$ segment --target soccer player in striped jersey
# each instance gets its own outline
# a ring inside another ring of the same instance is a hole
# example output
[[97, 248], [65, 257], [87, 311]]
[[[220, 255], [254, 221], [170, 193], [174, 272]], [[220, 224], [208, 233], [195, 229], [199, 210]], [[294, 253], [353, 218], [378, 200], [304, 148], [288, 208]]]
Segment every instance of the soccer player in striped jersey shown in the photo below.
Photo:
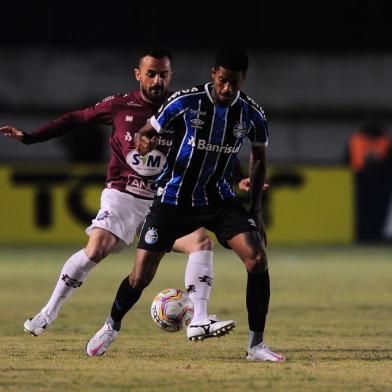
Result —
[[[25, 330], [35, 336], [41, 335], [56, 319], [61, 307], [85, 280], [93, 268], [109, 254], [119, 252], [132, 243], [138, 228], [142, 223], [155, 194], [154, 182], [165, 163], [165, 157], [171, 144], [170, 139], [164, 136], [159, 139], [155, 148], [143, 160], [135, 148], [135, 134], [157, 110], [167, 96], [172, 74], [171, 54], [164, 47], [148, 48], [140, 57], [138, 67], [134, 70], [136, 79], [139, 83], [139, 90], [113, 95], [88, 108], [68, 113], [29, 134], [12, 126], [0, 127], [0, 133], [26, 144], [41, 142], [69, 133], [81, 125], [98, 123], [111, 125], [113, 130], [110, 136], [111, 156], [108, 166], [106, 183], [101, 198], [101, 207], [91, 226], [86, 229], [89, 239], [86, 246], [71, 256], [64, 264], [54, 290], [47, 304], [33, 317], [25, 321], [24, 326]], [[185, 285], [193, 289], [189, 294], [194, 304], [196, 318], [209, 320], [207, 306], [212, 283], [212, 242], [205, 230], [197, 228], [194, 232], [177, 240], [173, 245], [173, 250], [185, 253], [189, 255], [185, 276]], [[105, 336], [115, 339], [121, 324], [114, 324], [109, 316], [104, 329]], [[214, 327], [217, 329], [233, 325], [232, 321], [219, 321], [214, 318]], [[94, 355], [100, 355], [105, 351], [103, 345]], [[220, 333], [225, 334], [226, 330]]]
[[[163, 255], [170, 250], [175, 240], [201, 227], [205, 227], [215, 233], [220, 243], [236, 252], [245, 265], [247, 273], [246, 303], [248, 312], [249, 340], [246, 360], [252, 360], [280, 362], [285, 360], [284, 356], [271, 351], [264, 343], [264, 331], [269, 304], [270, 286], [262, 220], [260, 215], [262, 186], [265, 178], [266, 169], [265, 148], [268, 143], [268, 133], [265, 115], [261, 107], [240, 90], [245, 80], [248, 67], [248, 58], [245, 52], [239, 49], [224, 49], [218, 53], [212, 71], [213, 82], [174, 93], [139, 132], [136, 148], [143, 156], [153, 149], [160, 135], [167, 134], [171, 136], [172, 143], [163, 172], [157, 180], [159, 185], [157, 195], [144, 222], [139, 240], [134, 268], [121, 284], [113, 305], [112, 317], [118, 323], [138, 299], [141, 292], [153, 278]], [[248, 212], [237, 200], [230, 183], [235, 158], [243, 143], [246, 136], [252, 143], [249, 172], [251, 181], [251, 200]], [[186, 331], [190, 340], [215, 336], [209, 323], [202, 323], [193, 319]], [[101, 342], [99, 331], [86, 345], [87, 354]]]

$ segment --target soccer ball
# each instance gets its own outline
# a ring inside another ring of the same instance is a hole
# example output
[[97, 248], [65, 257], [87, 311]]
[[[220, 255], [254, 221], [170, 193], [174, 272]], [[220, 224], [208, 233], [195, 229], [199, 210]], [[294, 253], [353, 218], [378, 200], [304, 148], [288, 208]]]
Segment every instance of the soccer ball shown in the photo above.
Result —
[[158, 293], [153, 300], [151, 308], [151, 315], [154, 322], [158, 327], [167, 332], [175, 332], [180, 330], [189, 325], [193, 316], [193, 305], [187, 293], [179, 289], [169, 288], [171, 289], [166, 289]]

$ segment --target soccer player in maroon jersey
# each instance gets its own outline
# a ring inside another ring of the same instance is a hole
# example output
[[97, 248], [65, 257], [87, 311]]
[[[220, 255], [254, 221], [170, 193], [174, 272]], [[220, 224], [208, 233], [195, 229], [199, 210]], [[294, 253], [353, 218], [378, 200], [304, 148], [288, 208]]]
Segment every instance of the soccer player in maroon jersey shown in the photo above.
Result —
[[[89, 237], [86, 247], [72, 255], [63, 266], [55, 288], [48, 302], [39, 313], [24, 322], [25, 330], [35, 336], [41, 335], [55, 320], [61, 307], [87, 277], [92, 269], [102, 260], [111, 253], [117, 253], [131, 244], [139, 226], [143, 221], [155, 194], [154, 183], [165, 163], [166, 154], [171, 144], [170, 139], [159, 137], [155, 149], [142, 158], [135, 148], [135, 134], [157, 110], [167, 96], [172, 74], [171, 54], [163, 47], [147, 49], [140, 58], [138, 67], [134, 70], [136, 79], [140, 86], [140, 90], [110, 96], [95, 105], [85, 109], [68, 113], [45, 125], [30, 134], [12, 126], [1, 127], [0, 132], [25, 144], [43, 142], [70, 133], [78, 126], [90, 123], [100, 123], [111, 125], [113, 130], [110, 137], [111, 155], [108, 166], [105, 187], [102, 193], [100, 210], [90, 226], [85, 230]], [[214, 323], [216, 329], [222, 329], [222, 334], [227, 333], [223, 329], [228, 325], [233, 326], [233, 321], [210, 320], [207, 311], [207, 307], [212, 281], [212, 242], [204, 229], [200, 228], [194, 232], [177, 240], [173, 247], [174, 251], [185, 253], [189, 255], [185, 276], [185, 284], [195, 308], [194, 320]], [[102, 329], [102, 333], [109, 338], [110, 342], [116, 337], [121, 326], [109, 316]], [[106, 349], [105, 344], [89, 354], [94, 355], [102, 355]]]

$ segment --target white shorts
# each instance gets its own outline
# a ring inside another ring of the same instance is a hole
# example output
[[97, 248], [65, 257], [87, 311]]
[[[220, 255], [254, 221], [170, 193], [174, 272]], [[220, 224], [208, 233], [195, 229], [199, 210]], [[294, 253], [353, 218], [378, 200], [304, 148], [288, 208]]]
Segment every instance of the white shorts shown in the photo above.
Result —
[[85, 230], [89, 236], [93, 228], [97, 227], [109, 231], [119, 238], [119, 242], [113, 253], [118, 253], [133, 242], [135, 234], [137, 233], [153, 200], [146, 200], [137, 198], [129, 194], [113, 189], [104, 189], [101, 195], [101, 205], [96, 218], [92, 220], [92, 224]]

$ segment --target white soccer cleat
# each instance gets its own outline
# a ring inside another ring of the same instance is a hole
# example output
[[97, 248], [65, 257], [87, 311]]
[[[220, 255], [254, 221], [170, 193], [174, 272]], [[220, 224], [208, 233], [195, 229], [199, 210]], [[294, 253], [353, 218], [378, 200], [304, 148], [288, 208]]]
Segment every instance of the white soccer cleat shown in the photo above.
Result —
[[119, 332], [113, 329], [111, 325], [105, 322], [104, 326], [90, 339], [86, 345], [85, 350], [86, 355], [93, 357], [94, 356], [100, 356], [104, 354], [109, 346], [116, 338]]
[[196, 324], [190, 324], [187, 328], [187, 336], [189, 340], [194, 341], [201, 341], [207, 338], [218, 337], [224, 336], [232, 331], [235, 327], [235, 323], [233, 320], [223, 321], [218, 320], [215, 316], [211, 315], [202, 321]]
[[272, 352], [263, 342], [247, 350], [246, 360], [257, 361], [264, 361], [281, 362], [285, 361], [285, 357], [283, 355], [276, 353]]
[[24, 330], [34, 336], [39, 336], [52, 324], [54, 320], [50, 319], [46, 314], [40, 312], [33, 317], [26, 320], [24, 324]]

